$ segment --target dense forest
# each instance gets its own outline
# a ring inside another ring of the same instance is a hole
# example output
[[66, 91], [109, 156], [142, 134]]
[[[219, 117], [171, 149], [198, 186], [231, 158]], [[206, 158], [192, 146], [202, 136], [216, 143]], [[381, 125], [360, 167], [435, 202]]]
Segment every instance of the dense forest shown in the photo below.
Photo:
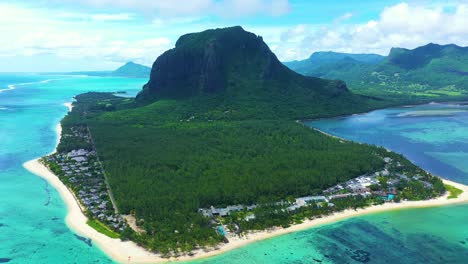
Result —
[[[131, 239], [148, 248], [166, 255], [188, 252], [198, 247], [215, 245], [224, 239], [214, 229], [215, 222], [199, 213], [199, 208], [240, 204], [269, 204], [292, 197], [319, 194], [325, 189], [358, 176], [380, 170], [385, 166], [384, 157], [388, 155], [385, 149], [330, 137], [302, 125], [297, 119], [326, 117], [365, 111], [378, 107], [387, 106], [393, 102], [352, 94], [344, 82], [305, 77], [294, 72], [282, 65], [261, 38], [238, 27], [205, 31], [181, 36], [174, 49], [168, 51], [158, 58], [153, 67], [150, 80], [136, 99], [122, 98], [104, 93], [89, 93], [77, 96], [73, 110], [62, 122], [65, 131], [71, 127], [84, 127], [90, 131], [120, 212], [135, 215], [138, 225], [146, 231], [138, 234], [127, 228], [120, 236], [124, 239]], [[274, 216], [264, 210], [265, 222], [252, 224], [244, 224], [243, 228], [289, 224], [293, 221], [292, 214]], [[60, 150], [65, 151], [86, 146], [85, 144], [64, 138], [59, 145]], [[412, 171], [416, 167], [401, 157], [392, 157]]]
[[[292, 197], [321, 194], [324, 189], [364, 174], [382, 169], [384, 165], [383, 156], [401, 161], [405, 173], [415, 174], [424, 172], [401, 156], [377, 147], [345, 141], [327, 136], [292, 120], [196, 120], [196, 118], [178, 119], [188, 111], [187, 107], [172, 103], [165, 104], [167, 114], [159, 115], [157, 106], [136, 107], [132, 100], [101, 93], [90, 93], [77, 96], [73, 111], [63, 120], [64, 131], [71, 126], [89, 126], [100, 158], [103, 162], [110, 185], [121, 213], [135, 215], [139, 224], [146, 232], [138, 234], [127, 229], [122, 235], [158, 252], [169, 254], [180, 251], [190, 251], [199, 246], [215, 245], [224, 239], [215, 230], [211, 221], [197, 212], [199, 208], [240, 204], [246, 205], [260, 203], [267, 204]], [[261, 207], [258, 220], [249, 222], [238, 222], [243, 230], [291, 224], [299, 217], [289, 213], [275, 214], [267, 213], [269, 207]], [[66, 139], [59, 144], [60, 149], [73, 149], [75, 143]], [[315, 209], [309, 212], [311, 216], [323, 209]], [[365, 201], [368, 206], [374, 200]]]

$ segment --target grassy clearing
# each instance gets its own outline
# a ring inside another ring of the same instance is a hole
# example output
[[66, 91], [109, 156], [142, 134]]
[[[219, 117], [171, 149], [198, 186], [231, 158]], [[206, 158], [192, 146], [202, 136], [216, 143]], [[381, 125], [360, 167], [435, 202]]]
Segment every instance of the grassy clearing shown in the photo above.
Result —
[[104, 224], [101, 222], [95, 219], [91, 220], [88, 220], [87, 223], [89, 226], [101, 233], [111, 238], [120, 238], [120, 234], [117, 233], [112, 230]]
[[453, 199], [458, 198], [458, 197], [462, 192], [463, 194], [463, 190], [461, 190], [451, 185], [445, 184], [445, 187], [449, 193], [449, 197], [448, 195], [447, 199]]

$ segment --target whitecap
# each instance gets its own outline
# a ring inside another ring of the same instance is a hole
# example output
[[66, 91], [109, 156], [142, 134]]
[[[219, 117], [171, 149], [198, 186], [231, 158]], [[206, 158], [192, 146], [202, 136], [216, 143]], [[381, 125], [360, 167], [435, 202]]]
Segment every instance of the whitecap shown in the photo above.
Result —
[[42, 84], [52, 82], [50, 81], [63, 80], [67, 78], [61, 78], [59, 79], [48, 79], [35, 82], [28, 82], [15, 84], [11, 84], [7, 86], [9, 88], [4, 89], [0, 89], [0, 93], [3, 92], [13, 90], [17, 88], [18, 86], [22, 86], [36, 84]]
[[4, 89], [0, 89], [0, 93], [7, 91], [12, 90], [16, 88], [16, 86], [12, 84], [11, 84], [7, 86], [9, 88]]

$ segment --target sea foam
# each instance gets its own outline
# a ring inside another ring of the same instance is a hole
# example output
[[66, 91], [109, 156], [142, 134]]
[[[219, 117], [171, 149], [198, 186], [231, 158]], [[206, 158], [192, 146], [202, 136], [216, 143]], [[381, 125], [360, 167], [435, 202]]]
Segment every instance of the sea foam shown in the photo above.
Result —
[[0, 89], [0, 93], [3, 93], [1, 92], [12, 90], [16, 88], [16, 86], [12, 84], [11, 84], [7, 86], [9, 88], [4, 89]]
[[7, 86], [8, 87], [4, 89], [0, 89], [0, 93], [7, 91], [13, 90], [17, 88], [19, 87], [17, 86], [22, 86], [36, 84], [43, 84], [48, 83], [54, 81], [68, 79], [66, 78], [62, 78], [60, 79], [48, 79], [35, 82], [28, 82], [15, 84], [11, 84]]

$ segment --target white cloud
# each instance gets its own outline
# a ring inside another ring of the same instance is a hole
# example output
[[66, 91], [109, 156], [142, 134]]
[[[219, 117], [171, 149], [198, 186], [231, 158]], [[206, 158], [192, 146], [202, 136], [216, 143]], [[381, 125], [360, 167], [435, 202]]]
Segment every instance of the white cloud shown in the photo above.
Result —
[[275, 16], [279, 16], [287, 14], [290, 10], [290, 6], [288, 0], [270, 0], [272, 1], [264, 0], [225, 0], [218, 2], [213, 2], [213, 6], [214, 14], [218, 14], [224, 17], [235, 17], [250, 16], [258, 14], [265, 14]]
[[91, 15], [91, 19], [95, 21], [125, 21], [132, 20], [132, 16], [128, 14], [94, 14], [96, 15]]
[[348, 12], [344, 14], [334, 20], [334, 23], [341, 23], [352, 18], [353, 16], [354, 15], [350, 12]]
[[[207, 28], [220, 27], [232, 20], [212, 19], [212, 15], [230, 18], [237, 17], [261, 15], [283, 15], [290, 11], [290, 3], [286, 0], [197, 0], [189, 1], [99, 0], [43, 0], [48, 1], [78, 3], [98, 7], [95, 12], [81, 13], [83, 9], [77, 8], [70, 12], [66, 9], [50, 10], [42, 8], [22, 8], [18, 6], [0, 3], [0, 31], [3, 35], [0, 39], [0, 56], [54, 54], [62, 58], [89, 58], [94, 61], [113, 62], [122, 62], [132, 60], [149, 65], [163, 52], [172, 47], [178, 36], [185, 33], [203, 30]], [[386, 54], [391, 47], [401, 47], [412, 48], [432, 42], [443, 44], [452, 43], [464, 46], [468, 45], [468, 4], [463, 1], [443, 5], [439, 4], [424, 5], [402, 3], [386, 7], [375, 19], [356, 24], [350, 23], [359, 19], [359, 13], [345, 13], [333, 20], [328, 24], [300, 24], [292, 26], [243, 25], [245, 29], [262, 36], [281, 60], [303, 59], [315, 51], [331, 50], [340, 52], [371, 53]], [[145, 11], [151, 19], [145, 20], [138, 16]], [[97, 10], [115, 10], [114, 14]]]
[[296, 26], [285, 31], [281, 33], [281, 41], [287, 42], [301, 40], [303, 39], [307, 29], [306, 25], [302, 24], [300, 24]]
[[160, 54], [173, 46], [173, 41], [166, 37], [158, 36], [154, 37], [142, 36], [132, 37], [128, 28], [121, 31], [110, 30], [106, 27], [99, 24], [109, 21], [118, 21], [131, 19], [131, 14], [96, 14], [62, 13], [52, 16], [45, 12], [17, 7], [10, 5], [0, 4], [0, 31], [2, 35], [0, 42], [0, 57], [15, 56], [35, 56], [49, 54], [68, 60], [89, 59], [95, 61], [102, 60], [102, 66], [110, 62], [121, 63], [133, 60], [150, 66]]
[[152, 39], [147, 39], [139, 41], [133, 42], [123, 42], [125, 41], [110, 43], [104, 47], [99, 50], [103, 57], [107, 58], [112, 61], [122, 62], [126, 62], [131, 60], [140, 63], [147, 65], [151, 65], [155, 61], [156, 57], [168, 49], [172, 47], [172, 41], [166, 38], [156, 38]]
[[[189, 1], [183, 0], [97, 0], [62, 0], [59, 2], [70, 2], [74, 4], [79, 3], [100, 8], [109, 7], [118, 8], [128, 10], [133, 10], [145, 13], [150, 17], [160, 16], [165, 17], [184, 16], [213, 15], [228, 17], [240, 17], [258, 14], [263, 14], [276, 16], [283, 15], [289, 12], [291, 8], [288, 0], [191, 0]], [[50, 0], [48, 1], [58, 2], [58, 0]]]
[[98, 21], [102, 22], [109, 21], [128, 21], [133, 19], [135, 15], [125, 13], [113, 14], [98, 13], [96, 14], [79, 13], [67, 12], [62, 12], [64, 13], [59, 13], [57, 14], [57, 18], [68, 20], [94, 21]]
[[203, 18], [199, 17], [193, 17], [187, 16], [185, 17], [167, 18], [161, 19], [163, 18], [156, 18], [152, 20], [152, 24], [159, 27], [165, 26], [187, 24], [194, 23], [199, 21]]
[[131, 60], [147, 65], [151, 65], [158, 56], [166, 50], [172, 47], [172, 41], [164, 37], [158, 38], [147, 39], [135, 41], [117, 40], [111, 41], [95, 36], [85, 36], [81, 34], [73, 33], [64, 33], [57, 35], [49, 32], [48, 34], [31, 34], [18, 41], [23, 44], [21, 48], [22, 54], [26, 56], [30, 56], [44, 54], [54, 54], [60, 57], [67, 59], [96, 58], [101, 58], [103, 61], [124, 63]]
[[[381, 12], [378, 19], [359, 24], [335, 23], [318, 27], [314, 25], [299, 25], [286, 30], [281, 34], [283, 42], [277, 44], [276, 51], [281, 60], [305, 59], [314, 51], [325, 51], [330, 50], [342, 52], [387, 54], [391, 47], [414, 48], [432, 42], [442, 44], [454, 43], [463, 46], [468, 46], [468, 6], [467, 2], [449, 6], [441, 5], [421, 6], [417, 4], [402, 3], [387, 7]], [[353, 15], [349, 13], [342, 16], [334, 21], [343, 22]]]

